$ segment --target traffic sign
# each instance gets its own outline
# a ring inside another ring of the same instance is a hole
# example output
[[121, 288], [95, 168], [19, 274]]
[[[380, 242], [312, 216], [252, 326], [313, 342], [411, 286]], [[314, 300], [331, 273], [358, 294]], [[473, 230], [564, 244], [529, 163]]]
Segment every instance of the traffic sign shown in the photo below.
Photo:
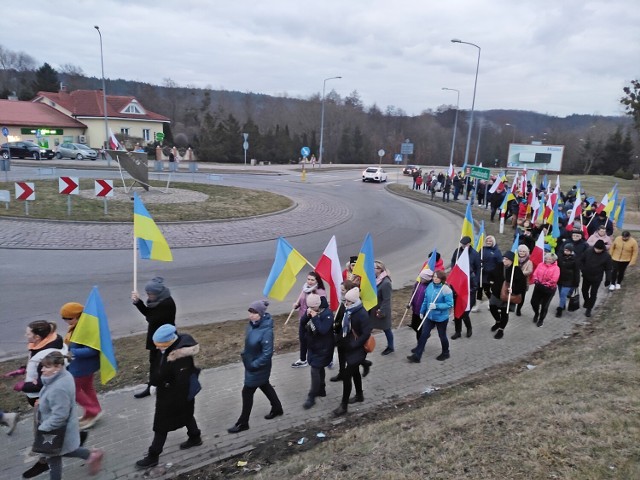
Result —
[[302, 147], [301, 151], [301, 155], [305, 158], [307, 158], [310, 154], [310, 148], [305, 146], [306, 147]]
[[476, 166], [471, 166], [469, 176], [473, 178], [477, 178], [483, 180], [489, 180], [490, 178], [491, 172], [489, 168], [480, 167]]
[[30, 201], [35, 200], [35, 187], [34, 183], [28, 182], [15, 182], [14, 187], [15, 185], [15, 198], [18, 200], [28, 200]]
[[76, 195], [80, 193], [79, 184], [79, 177], [59, 177], [59, 193], [66, 195]]
[[114, 196], [113, 185], [113, 180], [96, 179], [94, 185], [94, 189], [96, 197], [110, 197]]
[[155, 135], [156, 139], [156, 141], [161, 142], [164, 140], [165, 136], [165, 134], [161, 132], [157, 132]]
[[402, 154], [395, 154], [394, 158], [394, 162], [399, 164], [400, 163], [402, 162]]
[[385, 151], [382, 149], [381, 149], [377, 152], [379, 157], [383, 157], [385, 155]]
[[249, 143], [246, 141], [244, 141], [243, 144], [243, 148], [244, 150], [248, 150], [249, 146]]
[[414, 145], [415, 144], [406, 142], [401, 144], [401, 154], [405, 155], [409, 155], [413, 154], [414, 150]]
[[2, 130], [2, 132], [3, 136], [7, 137], [9, 133], [9, 129], [7, 127], [3, 127]]

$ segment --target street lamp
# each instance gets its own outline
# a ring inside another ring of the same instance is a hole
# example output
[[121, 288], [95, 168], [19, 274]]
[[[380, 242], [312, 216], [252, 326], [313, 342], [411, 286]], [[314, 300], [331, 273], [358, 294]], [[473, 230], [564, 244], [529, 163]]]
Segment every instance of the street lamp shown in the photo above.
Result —
[[515, 125], [509, 123], [505, 123], [505, 126], [509, 126], [512, 127], [513, 130], [512, 135], [512, 143], [515, 143], [515, 133], [516, 129]]
[[478, 45], [468, 42], [463, 41], [459, 39], [452, 39], [450, 42], [470, 45], [476, 47], [478, 50], [478, 54], [476, 71], [474, 85], [472, 105], [470, 117], [469, 128], [468, 132], [467, 143], [465, 151], [464, 164], [466, 166], [468, 161], [469, 151], [470, 146], [471, 136], [473, 125], [474, 112], [476, 92], [477, 82], [479, 67], [481, 49]]
[[322, 166], [323, 152], [323, 141], [324, 121], [325, 101], [325, 97], [326, 81], [334, 79], [341, 79], [341, 76], [334, 76], [336, 77], [331, 77], [324, 79], [323, 84], [323, 88], [321, 106], [321, 128], [320, 137], [319, 156], [318, 163], [320, 168]]
[[450, 165], [454, 164], [453, 163], [454, 150], [455, 144], [457, 125], [458, 118], [459, 102], [460, 90], [444, 87], [442, 87], [442, 90], [454, 91], [457, 92], [457, 97], [456, 110], [454, 124], [452, 144], [451, 152], [450, 157]]
[[[107, 111], [106, 90], [104, 70], [103, 51], [102, 35], [99, 26], [95, 25], [94, 27], [97, 31], [99, 35], [100, 41], [101, 65], [102, 79], [103, 101], [104, 118], [105, 126], [105, 151], [108, 147], [109, 135], [109, 131]], [[108, 166], [110, 166], [110, 155], [106, 154]]]

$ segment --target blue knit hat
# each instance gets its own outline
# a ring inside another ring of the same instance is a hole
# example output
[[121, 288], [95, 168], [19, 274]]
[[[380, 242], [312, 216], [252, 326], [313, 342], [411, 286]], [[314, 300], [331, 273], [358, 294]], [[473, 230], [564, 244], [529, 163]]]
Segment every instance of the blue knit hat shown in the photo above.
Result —
[[266, 312], [269, 302], [266, 300], [258, 300], [251, 303], [248, 310], [257, 313], [262, 317]]
[[157, 295], [161, 294], [165, 290], [164, 281], [163, 277], [154, 277], [150, 282], [145, 285], [145, 292], [150, 293]]
[[174, 325], [166, 324], [159, 327], [153, 335], [153, 343], [164, 343], [176, 340], [177, 338], [176, 329]]

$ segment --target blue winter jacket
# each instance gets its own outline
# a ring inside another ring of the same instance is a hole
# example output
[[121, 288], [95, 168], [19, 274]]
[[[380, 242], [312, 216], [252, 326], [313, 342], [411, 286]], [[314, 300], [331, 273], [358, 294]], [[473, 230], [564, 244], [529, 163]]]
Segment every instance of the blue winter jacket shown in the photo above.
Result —
[[67, 369], [71, 373], [73, 377], [85, 377], [99, 370], [100, 366], [100, 352], [90, 347], [72, 342], [69, 346], [69, 349], [72, 354], [72, 359]]
[[248, 387], [258, 387], [265, 384], [269, 381], [272, 364], [272, 359], [274, 347], [273, 322], [271, 315], [269, 313], [265, 313], [257, 324], [249, 322], [246, 328], [245, 341], [245, 346], [241, 355], [245, 369], [245, 379], [244, 384]]
[[502, 266], [502, 262], [503, 258], [502, 253], [498, 247], [495, 245], [491, 247], [484, 246], [482, 250], [482, 284], [484, 285], [489, 283], [489, 274], [497, 267]]
[[[319, 368], [328, 366], [332, 362], [334, 347], [334, 335], [332, 330], [334, 318], [330, 308], [326, 308], [313, 318], [308, 314], [301, 320], [307, 325], [305, 331], [308, 349], [307, 358], [308, 362], [312, 367]], [[314, 329], [309, 328], [309, 322], [313, 323]]]
[[[450, 287], [445, 284], [436, 284], [432, 282], [427, 288], [422, 306], [420, 312], [421, 316], [427, 313], [427, 319], [437, 322], [447, 321], [449, 318], [449, 313], [454, 304], [453, 293]], [[435, 303], [436, 308], [429, 310], [430, 303]]]

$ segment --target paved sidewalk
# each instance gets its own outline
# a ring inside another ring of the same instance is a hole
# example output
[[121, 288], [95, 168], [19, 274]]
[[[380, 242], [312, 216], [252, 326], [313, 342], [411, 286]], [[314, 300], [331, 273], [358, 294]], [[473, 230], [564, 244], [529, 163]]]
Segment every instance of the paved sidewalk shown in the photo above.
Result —
[[[406, 357], [415, 345], [415, 333], [405, 326], [396, 334], [396, 352], [386, 357], [379, 355], [385, 345], [384, 334], [377, 334], [377, 350], [368, 357], [374, 362], [371, 373], [364, 381], [365, 402], [350, 410], [350, 414], [365, 412], [397, 399], [422, 393], [427, 386], [445, 386], [500, 363], [521, 360], [523, 369], [527, 366], [526, 356], [554, 340], [569, 334], [576, 324], [586, 320], [582, 310], [566, 314], [559, 320], [553, 316], [558, 301], [553, 301], [544, 328], [537, 328], [531, 321], [531, 308], [526, 306], [521, 317], [512, 316], [503, 340], [495, 340], [489, 328], [494, 323], [484, 301], [478, 313], [472, 315], [474, 335], [451, 342], [451, 359], [441, 363], [434, 359], [441, 352], [437, 335], [429, 339], [421, 364], [408, 364]], [[309, 368], [294, 369], [289, 366], [297, 357], [296, 352], [275, 356], [271, 380], [283, 403], [285, 415], [269, 421], [262, 418], [270, 409], [265, 397], [258, 390], [248, 431], [235, 435], [227, 434], [226, 429], [233, 425], [240, 413], [243, 370], [241, 362], [204, 371], [201, 377], [203, 388], [196, 401], [196, 418], [203, 433], [204, 445], [184, 451], [177, 446], [187, 438], [185, 430], [170, 433], [161, 461], [168, 472], [155, 478], [169, 478], [177, 472], [183, 471], [251, 449], [253, 445], [274, 438], [285, 431], [300, 429], [299, 437], [312, 435], [316, 432], [302, 432], [307, 422], [331, 417], [331, 411], [340, 403], [341, 383], [327, 383], [327, 398], [321, 398], [310, 411], [302, 408], [310, 383]], [[106, 453], [103, 472], [96, 479], [126, 479], [141, 478], [144, 471], [136, 470], [134, 463], [145, 454], [151, 440], [154, 396], [139, 400], [133, 398], [134, 389], [129, 388], [104, 394], [100, 400], [106, 412], [104, 417], [91, 431], [87, 446], [102, 448]], [[0, 435], [0, 462], [3, 471], [2, 478], [15, 479], [36, 461], [30, 454], [32, 418], [22, 418], [13, 436]], [[64, 462], [64, 479], [86, 479], [88, 474], [81, 461], [67, 458]], [[282, 448], [297, 448], [285, 445], [282, 441]], [[328, 378], [335, 373], [328, 370]], [[282, 325], [276, 327], [276, 335]]]

